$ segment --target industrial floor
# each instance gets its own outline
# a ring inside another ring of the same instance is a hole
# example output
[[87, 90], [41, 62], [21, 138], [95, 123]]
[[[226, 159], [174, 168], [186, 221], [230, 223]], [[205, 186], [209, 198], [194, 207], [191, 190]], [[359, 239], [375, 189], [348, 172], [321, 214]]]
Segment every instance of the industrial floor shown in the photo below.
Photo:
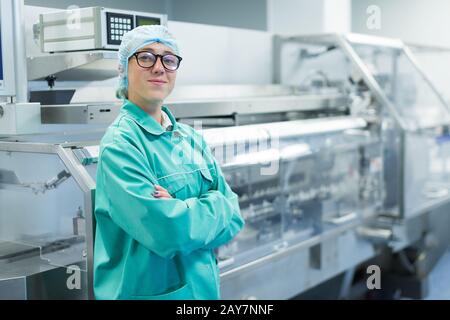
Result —
[[[440, 258], [430, 273], [428, 280], [428, 295], [423, 299], [428, 300], [450, 300], [450, 247]], [[329, 299], [333, 300], [338, 299], [339, 289], [342, 283], [342, 276], [340, 276], [332, 279], [297, 296], [292, 298], [294, 300]], [[347, 299], [377, 299], [376, 297], [368, 297], [367, 294], [365, 279], [354, 287], [350, 297]], [[398, 297], [393, 299], [410, 300], [413, 298], [403, 297]], [[378, 299], [389, 299], [385, 297], [378, 297]]]
[[425, 298], [428, 300], [450, 300], [450, 250], [449, 249], [441, 258], [438, 262], [435, 267], [432, 271], [430, 275], [429, 282], [429, 295]]

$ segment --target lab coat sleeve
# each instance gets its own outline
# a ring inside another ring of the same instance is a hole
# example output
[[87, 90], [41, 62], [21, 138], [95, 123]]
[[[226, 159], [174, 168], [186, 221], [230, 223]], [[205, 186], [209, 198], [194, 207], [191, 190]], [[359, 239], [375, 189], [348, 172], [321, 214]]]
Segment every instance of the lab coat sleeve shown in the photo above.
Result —
[[109, 198], [108, 211], [111, 218], [116, 224], [132, 237], [151, 251], [164, 258], [170, 258], [177, 254], [186, 254], [205, 247], [212, 243], [219, 235], [233, 223], [233, 216], [236, 210], [232, 202], [218, 190], [210, 190], [198, 198], [191, 198], [184, 200], [152, 197], [154, 186], [157, 182], [155, 175], [149, 167], [147, 160], [138, 149], [127, 143], [113, 143], [102, 149], [99, 165], [101, 172], [102, 185]]
[[240, 230], [244, 227], [245, 223], [240, 213], [239, 201], [236, 193], [234, 193], [228, 184], [219, 165], [213, 156], [208, 146], [206, 149], [210, 156], [213, 160], [217, 178], [214, 184], [213, 189], [218, 191], [223, 194], [226, 199], [229, 203], [229, 205], [233, 208], [232, 213], [231, 221], [229, 225], [221, 231], [213, 241], [207, 245], [208, 248], [213, 249], [221, 246], [227, 243], [237, 235]]

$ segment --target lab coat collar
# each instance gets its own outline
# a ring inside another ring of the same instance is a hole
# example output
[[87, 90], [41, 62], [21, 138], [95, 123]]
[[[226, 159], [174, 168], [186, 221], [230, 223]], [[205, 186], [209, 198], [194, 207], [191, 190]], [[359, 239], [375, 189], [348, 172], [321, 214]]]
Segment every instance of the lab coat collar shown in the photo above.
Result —
[[[160, 135], [167, 131], [151, 116], [144, 111], [143, 109], [132, 102], [126, 99], [121, 111], [127, 114], [131, 117], [147, 131], [151, 134], [156, 135]], [[162, 106], [162, 110], [166, 113], [172, 123], [172, 131], [176, 131], [183, 135], [185, 135], [180, 132], [178, 124], [170, 110], [166, 106]]]
[[162, 117], [162, 121], [161, 126], [167, 131], [171, 131], [173, 127], [173, 125], [170, 119], [165, 111], [162, 111], [161, 113]]

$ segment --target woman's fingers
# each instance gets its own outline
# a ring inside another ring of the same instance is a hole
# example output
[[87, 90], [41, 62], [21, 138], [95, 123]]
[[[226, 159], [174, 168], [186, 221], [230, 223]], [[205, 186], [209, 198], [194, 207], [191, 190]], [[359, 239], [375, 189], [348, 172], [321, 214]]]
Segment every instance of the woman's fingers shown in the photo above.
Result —
[[159, 198], [172, 198], [172, 197], [167, 190], [162, 187], [158, 185], [155, 185], [155, 190], [153, 194], [154, 197]]
[[173, 198], [170, 195], [170, 194], [162, 192], [155, 191], [157, 192], [154, 193], [154, 197], [159, 198]]
[[169, 192], [165, 189], [159, 185], [155, 185], [156, 192], [157, 191], [161, 193], [165, 193], [169, 194]]

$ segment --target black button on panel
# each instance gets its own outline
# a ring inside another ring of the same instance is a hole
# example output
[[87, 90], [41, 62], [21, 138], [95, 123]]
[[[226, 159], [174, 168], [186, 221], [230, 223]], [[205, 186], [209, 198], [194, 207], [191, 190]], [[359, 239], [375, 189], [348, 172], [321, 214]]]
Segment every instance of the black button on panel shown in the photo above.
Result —
[[106, 13], [107, 33], [107, 44], [114, 45], [120, 45], [124, 33], [125, 33], [133, 29], [134, 27], [133, 15], [122, 14], [116, 13], [108, 12]]

